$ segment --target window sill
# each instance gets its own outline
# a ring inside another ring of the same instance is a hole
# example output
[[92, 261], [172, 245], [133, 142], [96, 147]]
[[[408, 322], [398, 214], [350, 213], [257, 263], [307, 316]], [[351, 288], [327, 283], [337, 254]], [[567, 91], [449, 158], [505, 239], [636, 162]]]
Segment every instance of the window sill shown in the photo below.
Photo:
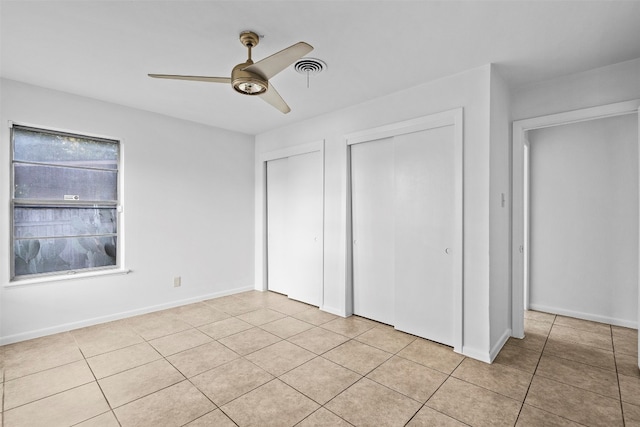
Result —
[[6, 288], [42, 284], [46, 283], [64, 281], [90, 278], [97, 277], [128, 274], [132, 272], [132, 270], [120, 268], [116, 269], [112, 269], [78, 273], [70, 272], [66, 274], [47, 276], [43, 276], [35, 278], [31, 278], [17, 279], [8, 283], [4, 287]]

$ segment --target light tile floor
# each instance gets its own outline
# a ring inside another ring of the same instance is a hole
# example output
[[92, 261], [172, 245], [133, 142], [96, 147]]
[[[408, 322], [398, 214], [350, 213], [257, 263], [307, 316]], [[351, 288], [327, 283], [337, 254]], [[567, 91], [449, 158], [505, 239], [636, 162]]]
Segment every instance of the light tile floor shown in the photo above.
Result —
[[172, 309], [1, 347], [0, 425], [7, 426], [270, 426], [406, 426], [640, 426], [640, 372], [637, 366], [637, 330], [535, 312], [526, 313], [526, 339], [510, 339], [492, 366], [457, 354], [449, 348], [360, 317], [340, 318], [274, 293], [247, 292]]

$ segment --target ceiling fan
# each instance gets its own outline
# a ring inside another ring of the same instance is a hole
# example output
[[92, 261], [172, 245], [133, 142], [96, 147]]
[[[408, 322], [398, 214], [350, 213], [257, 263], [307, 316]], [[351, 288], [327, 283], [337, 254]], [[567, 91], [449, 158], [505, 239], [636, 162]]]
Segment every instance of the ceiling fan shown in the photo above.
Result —
[[252, 48], [258, 45], [259, 37], [255, 32], [245, 31], [239, 34], [241, 43], [248, 48], [248, 58], [246, 62], [236, 65], [232, 70], [230, 77], [189, 76], [185, 75], [147, 74], [151, 77], [157, 78], [198, 81], [218, 83], [230, 83], [237, 92], [247, 95], [256, 95], [285, 114], [292, 111], [273, 86], [269, 83], [269, 79], [282, 71], [297, 60], [313, 50], [312, 46], [304, 42], [299, 42], [272, 55], [255, 63], [251, 57]]

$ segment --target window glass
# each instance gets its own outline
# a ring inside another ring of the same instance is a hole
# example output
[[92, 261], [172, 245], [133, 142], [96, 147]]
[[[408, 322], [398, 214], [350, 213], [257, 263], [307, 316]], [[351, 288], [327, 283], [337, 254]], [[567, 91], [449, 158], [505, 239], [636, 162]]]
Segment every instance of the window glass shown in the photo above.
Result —
[[107, 201], [117, 201], [117, 171], [108, 171], [91, 169], [73, 168], [32, 164], [16, 163], [14, 167], [14, 198], [19, 199], [37, 199], [62, 200], [71, 196], [74, 200]]
[[14, 272], [16, 276], [56, 272], [75, 271], [116, 265], [116, 237], [66, 237], [64, 238], [38, 239], [14, 239], [14, 245], [15, 261]]
[[107, 169], [118, 169], [118, 144], [113, 141], [107, 141], [99, 139], [92, 139], [79, 136], [27, 128], [14, 127], [13, 131], [14, 145], [14, 160], [18, 161], [42, 163], [51, 163], [61, 165], [80, 167], [87, 167]]
[[118, 250], [119, 217], [118, 198], [120, 147], [117, 141], [17, 126], [12, 127], [13, 156], [12, 243], [13, 265], [12, 278], [117, 267], [120, 263]]
[[81, 236], [109, 235], [117, 233], [117, 208], [102, 208], [82, 207], [78, 208], [60, 207], [15, 207], [14, 212], [14, 235], [17, 239], [30, 237], [41, 238], [71, 236], [76, 235]]

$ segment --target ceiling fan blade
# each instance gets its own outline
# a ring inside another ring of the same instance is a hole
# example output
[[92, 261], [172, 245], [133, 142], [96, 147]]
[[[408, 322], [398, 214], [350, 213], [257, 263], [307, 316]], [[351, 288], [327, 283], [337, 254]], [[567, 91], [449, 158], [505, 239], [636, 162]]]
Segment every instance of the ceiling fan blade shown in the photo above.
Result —
[[231, 83], [231, 78], [225, 77], [194, 76], [177, 75], [155, 74], [148, 74], [149, 77], [156, 78], [168, 79], [181, 80], [200, 81], [204, 82], [225, 83]]
[[243, 69], [244, 71], [248, 71], [260, 74], [265, 78], [269, 79], [286, 68], [297, 60], [313, 50], [312, 46], [304, 42], [299, 42], [274, 54], [251, 65]]
[[262, 99], [280, 111], [285, 114], [289, 113], [291, 110], [290, 108], [272, 85], [270, 83], [268, 90], [259, 96]]

